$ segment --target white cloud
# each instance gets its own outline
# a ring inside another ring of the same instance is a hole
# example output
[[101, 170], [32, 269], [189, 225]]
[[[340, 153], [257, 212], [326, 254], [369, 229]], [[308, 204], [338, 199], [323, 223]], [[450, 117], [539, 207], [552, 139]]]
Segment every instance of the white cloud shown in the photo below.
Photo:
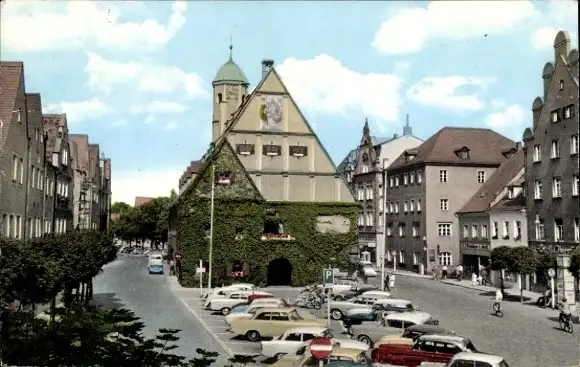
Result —
[[447, 77], [426, 77], [416, 84], [410, 87], [407, 91], [407, 97], [417, 103], [427, 106], [458, 111], [473, 111], [483, 109], [484, 103], [476, 92], [467, 93], [463, 93], [458, 89], [466, 87], [474, 87], [478, 92], [496, 80], [489, 78], [478, 78], [458, 76], [449, 76]]
[[187, 106], [183, 105], [183, 104], [171, 101], [154, 101], [142, 106], [134, 106], [130, 108], [130, 114], [141, 114], [145, 113], [154, 114], [177, 114], [182, 113], [187, 110]]
[[99, 99], [94, 98], [89, 100], [72, 102], [61, 102], [57, 104], [48, 104], [43, 106], [43, 113], [66, 113], [68, 123], [76, 123], [84, 120], [97, 118], [113, 111]]
[[518, 105], [511, 105], [506, 107], [503, 111], [496, 112], [491, 114], [487, 116], [486, 121], [486, 125], [493, 128], [498, 128], [513, 127], [519, 125], [524, 122], [526, 115], [526, 110], [522, 106]]
[[164, 130], [169, 131], [170, 131], [174, 130], [178, 128], [178, 124], [177, 121], [173, 120], [171, 120], [164, 126]]
[[487, 34], [502, 34], [513, 30], [522, 25], [527, 24], [540, 15], [531, 1], [451, 1], [432, 1], [425, 7], [406, 8], [401, 10], [381, 24], [374, 38], [372, 45], [377, 51], [388, 54], [405, 54], [418, 52], [430, 41], [437, 40], [460, 41], [481, 37]]
[[177, 1], [172, 4], [172, 12], [166, 24], [161, 24], [155, 19], [146, 19], [140, 22], [125, 22], [120, 20], [121, 10], [116, 4], [87, 1], [70, 1], [65, 4], [57, 1], [8, 1], [3, 9], [0, 37], [4, 51], [23, 52], [79, 50], [93, 44], [99, 47], [123, 52], [132, 51], [152, 51], [160, 48], [173, 38], [186, 22], [184, 15], [188, 4], [184, 1]]
[[399, 113], [400, 101], [399, 91], [402, 83], [401, 79], [395, 75], [370, 73], [362, 74], [348, 68], [339, 61], [325, 54], [321, 54], [312, 59], [304, 60], [298, 60], [292, 57], [287, 59], [276, 68], [284, 82], [302, 110], [331, 114], [345, 114], [350, 111], [355, 111], [367, 116], [390, 121], [396, 121]]
[[[143, 170], [119, 171], [113, 170], [112, 175], [112, 201], [123, 201], [129, 203], [134, 203], [135, 196], [155, 197], [168, 195], [171, 189], [178, 191], [178, 181], [184, 170], [184, 166], [179, 168], [170, 168], [155, 170]], [[147, 183], [145, 186], [143, 183]]]
[[183, 92], [190, 98], [203, 97], [210, 96], [205, 88], [203, 79], [198, 75], [194, 73], [189, 73], [175, 66], [156, 64], [145, 62], [121, 62], [108, 60], [92, 52], [87, 52], [87, 64], [84, 70], [88, 77], [88, 85], [91, 89], [100, 91], [105, 93], [109, 93], [117, 87], [129, 83], [135, 83], [140, 91], [164, 94], [169, 94]]

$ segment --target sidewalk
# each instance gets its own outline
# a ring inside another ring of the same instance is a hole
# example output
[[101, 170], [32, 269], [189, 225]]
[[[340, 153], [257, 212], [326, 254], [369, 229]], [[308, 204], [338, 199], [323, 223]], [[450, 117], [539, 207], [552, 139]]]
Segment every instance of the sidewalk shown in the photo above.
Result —
[[[434, 279], [432, 275], [422, 275], [416, 272], [409, 271], [403, 270], [397, 270], [393, 272], [393, 268], [391, 268], [385, 267], [385, 273], [393, 274], [402, 276], [418, 278], [430, 279]], [[377, 272], [377, 277], [379, 277], [380, 279], [382, 268], [380, 267], [376, 267], [376, 266], [372, 268]]]
[[[473, 286], [471, 280], [464, 279], [460, 281], [453, 279], [441, 279], [440, 282], [443, 283], [460, 287], [465, 288], [477, 290], [484, 292], [492, 292], [494, 295], [497, 289], [498, 288], [494, 286], [480, 285]], [[523, 292], [524, 299], [530, 299], [524, 302], [533, 302], [535, 303], [538, 298], [542, 296], [542, 293], [525, 290]], [[509, 288], [505, 288], [506, 293], [506, 297], [517, 297], [519, 301], [520, 293], [519, 289]]]

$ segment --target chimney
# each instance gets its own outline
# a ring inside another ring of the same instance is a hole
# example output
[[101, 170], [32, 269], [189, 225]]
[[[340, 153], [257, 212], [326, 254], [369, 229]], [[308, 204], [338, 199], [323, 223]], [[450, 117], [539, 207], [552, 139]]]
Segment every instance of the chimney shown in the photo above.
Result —
[[261, 61], [262, 67], [262, 81], [264, 80], [272, 68], [274, 63], [274, 61], [270, 59], [265, 59]]
[[394, 139], [398, 138], [398, 134], [396, 133], [393, 134], [393, 139]]
[[412, 128], [410, 127], [409, 120], [409, 114], [407, 114], [406, 117], [406, 124], [403, 130], [403, 135], [407, 136], [412, 135]]

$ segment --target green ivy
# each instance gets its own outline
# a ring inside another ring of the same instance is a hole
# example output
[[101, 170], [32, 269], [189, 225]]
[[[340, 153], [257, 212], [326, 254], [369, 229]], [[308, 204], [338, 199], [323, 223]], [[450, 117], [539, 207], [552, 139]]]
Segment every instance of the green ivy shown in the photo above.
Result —
[[[335, 258], [333, 265], [340, 268], [348, 267], [349, 259], [348, 250], [357, 243], [355, 229], [359, 207], [357, 203], [269, 202], [263, 200], [258, 190], [246, 173], [231, 146], [226, 141], [214, 154], [211, 161], [207, 163], [189, 189], [181, 195], [178, 204], [177, 243], [182, 255], [181, 264], [182, 286], [197, 287], [198, 283], [195, 272], [200, 260], [207, 260], [209, 256], [209, 241], [206, 233], [210, 227], [210, 198], [212, 182], [215, 178], [212, 174], [212, 164], [216, 172], [227, 171], [233, 173], [234, 181], [231, 185], [216, 185], [214, 196], [214, 216], [212, 280], [213, 284], [229, 283], [228, 264], [237, 261], [245, 263], [249, 270], [246, 281], [256, 284], [266, 283], [269, 262], [279, 258], [286, 258], [292, 265], [292, 285], [300, 286], [315, 282], [320, 278], [322, 269], [328, 265], [331, 257]], [[342, 216], [350, 220], [350, 231], [344, 234], [321, 234], [316, 229], [317, 216]], [[276, 218], [283, 226], [284, 232], [292, 236], [295, 240], [262, 240], [264, 220], [268, 218], [267, 209], [275, 209]], [[236, 229], [241, 230], [244, 239], [236, 240]]]

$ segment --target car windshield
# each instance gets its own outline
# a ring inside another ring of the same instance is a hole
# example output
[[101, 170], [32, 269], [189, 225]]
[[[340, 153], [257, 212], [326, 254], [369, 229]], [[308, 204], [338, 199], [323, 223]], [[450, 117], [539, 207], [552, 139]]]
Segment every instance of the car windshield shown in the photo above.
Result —
[[470, 340], [468, 343], [467, 341], [466, 348], [469, 352], [476, 353], [478, 352]]
[[248, 310], [248, 306], [242, 305], [243, 306], [238, 306], [233, 308], [230, 312], [231, 313], [240, 313], [247, 312]]
[[294, 310], [289, 313], [289, 319], [292, 320], [296, 321], [297, 320], [303, 320], [303, 318]]

